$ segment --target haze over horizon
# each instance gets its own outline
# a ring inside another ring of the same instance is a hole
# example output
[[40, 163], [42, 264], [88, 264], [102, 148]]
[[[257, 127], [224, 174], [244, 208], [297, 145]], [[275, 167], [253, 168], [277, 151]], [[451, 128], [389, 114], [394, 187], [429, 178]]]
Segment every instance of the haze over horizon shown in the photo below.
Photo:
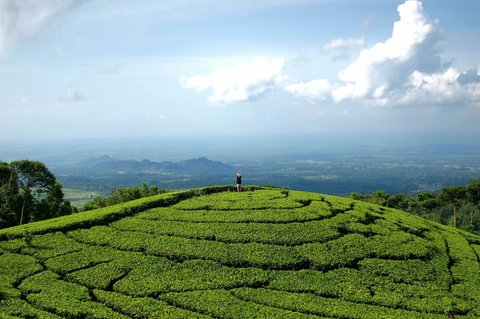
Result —
[[460, 136], [480, 133], [480, 22], [477, 15], [480, 10], [480, 2], [465, 0], [408, 0], [404, 1], [384, 0], [291, 0], [241, 1], [233, 5], [226, 0], [164, 1], [34, 0], [0, 0], [0, 141], [11, 139], [42, 140], [56, 138], [114, 138], [144, 136], [198, 136], [301, 134], [313, 136], [327, 132], [367, 132], [378, 134], [391, 132], [456, 134]]

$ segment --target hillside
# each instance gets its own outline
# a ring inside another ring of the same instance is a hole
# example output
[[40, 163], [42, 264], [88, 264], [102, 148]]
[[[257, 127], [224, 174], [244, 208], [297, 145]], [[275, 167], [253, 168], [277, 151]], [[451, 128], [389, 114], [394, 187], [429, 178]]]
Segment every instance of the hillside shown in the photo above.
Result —
[[164, 194], [102, 209], [7, 229], [0, 230], [0, 318], [311, 318], [394, 319], [405, 318], [446, 319], [450, 315], [456, 318], [480, 318], [480, 237], [419, 218], [403, 212], [342, 198], [313, 193], [264, 188], [251, 188], [241, 193], [232, 192], [232, 187], [210, 187], [181, 192]]

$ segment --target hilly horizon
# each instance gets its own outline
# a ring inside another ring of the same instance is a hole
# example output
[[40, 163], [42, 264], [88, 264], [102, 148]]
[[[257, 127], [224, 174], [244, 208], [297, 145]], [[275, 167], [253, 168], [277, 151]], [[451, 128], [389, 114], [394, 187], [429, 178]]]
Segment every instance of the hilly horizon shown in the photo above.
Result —
[[221, 174], [230, 173], [234, 168], [230, 165], [224, 163], [220, 161], [211, 160], [206, 157], [199, 157], [178, 161], [154, 161], [147, 159], [140, 160], [126, 159], [117, 159], [106, 154], [99, 157], [93, 157], [74, 164], [73, 168], [80, 173], [99, 174], [124, 172], [137, 173], [168, 173], [197, 174]]
[[354, 319], [403, 318], [480, 318], [480, 236], [429, 221], [401, 211], [349, 199], [316, 193], [253, 186], [238, 194], [230, 186], [217, 186], [163, 194], [105, 208], [0, 230], [0, 318], [350, 318]]

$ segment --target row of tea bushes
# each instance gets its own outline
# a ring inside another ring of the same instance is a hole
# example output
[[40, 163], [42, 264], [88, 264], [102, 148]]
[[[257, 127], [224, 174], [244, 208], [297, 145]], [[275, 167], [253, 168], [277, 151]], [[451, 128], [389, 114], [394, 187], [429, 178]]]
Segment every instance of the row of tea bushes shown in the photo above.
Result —
[[252, 242], [281, 245], [299, 245], [303, 243], [314, 242], [323, 242], [340, 237], [339, 232], [328, 224], [321, 221], [315, 221], [300, 223], [277, 224], [257, 223], [199, 223], [168, 221], [150, 221], [147, 223], [143, 219], [132, 217], [111, 224], [111, 227], [120, 230], [141, 232], [159, 235], [198, 239], [214, 240], [227, 243], [245, 243]]
[[258, 210], [241, 209], [233, 210], [200, 209], [192, 210], [175, 209], [171, 207], [162, 207], [156, 208], [137, 214], [135, 217], [147, 220], [181, 221], [188, 222], [214, 222], [243, 223], [247, 222], [262, 223], [285, 223], [311, 221], [324, 219], [333, 216], [329, 205], [323, 202], [312, 202], [308, 205], [292, 209], [275, 209], [271, 208]]
[[259, 243], [233, 243], [231, 244], [208, 240], [199, 240], [168, 236], [161, 236], [137, 232], [119, 231], [107, 226], [100, 226], [85, 230], [72, 231], [68, 234], [84, 244], [107, 246], [120, 250], [144, 252], [151, 255], [160, 256], [164, 256], [174, 260], [199, 259], [204, 259], [216, 261], [226, 265], [241, 267], [256, 267], [276, 269], [291, 269], [300, 267], [305, 260], [299, 257], [298, 253], [287, 246], [261, 244]]
[[169, 293], [160, 296], [160, 299], [179, 307], [184, 308], [191, 309], [198, 312], [209, 315], [215, 318], [229, 318], [234, 319], [257, 318], [313, 319], [322, 319], [322, 317], [286, 310], [276, 307], [267, 306], [252, 302], [242, 300], [233, 296], [228, 290], [201, 290], [182, 293]]

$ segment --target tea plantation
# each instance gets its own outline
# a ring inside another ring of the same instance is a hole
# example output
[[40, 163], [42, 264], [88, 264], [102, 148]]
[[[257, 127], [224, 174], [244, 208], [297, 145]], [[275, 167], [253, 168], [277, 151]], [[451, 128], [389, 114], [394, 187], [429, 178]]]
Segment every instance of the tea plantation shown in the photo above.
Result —
[[164, 194], [111, 207], [6, 229], [0, 231], [0, 318], [286, 318], [419, 319], [480, 318], [480, 237], [419, 218], [406, 213], [348, 199], [312, 193], [266, 188], [251, 188], [239, 194], [228, 187], [210, 187], [194, 190]]

